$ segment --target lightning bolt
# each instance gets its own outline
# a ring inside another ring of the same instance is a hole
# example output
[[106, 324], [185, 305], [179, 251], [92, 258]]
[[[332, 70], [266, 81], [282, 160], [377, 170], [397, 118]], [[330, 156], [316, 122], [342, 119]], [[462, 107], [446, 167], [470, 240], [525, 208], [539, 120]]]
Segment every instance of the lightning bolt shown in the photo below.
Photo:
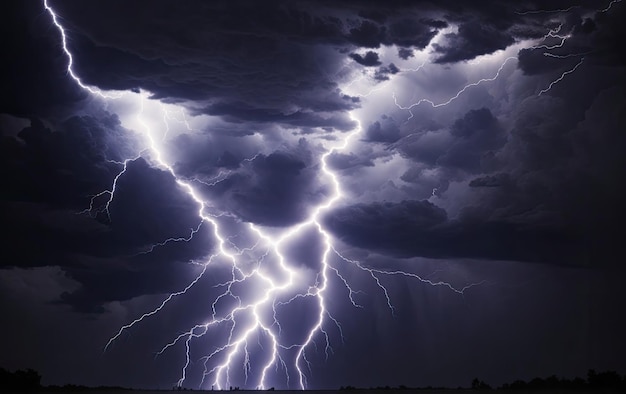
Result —
[[[541, 13], [563, 13], [571, 11], [573, 9], [582, 7], [579, 5], [574, 5], [564, 9], [544, 10], [531, 10], [520, 12], [514, 12], [518, 15], [543, 14]], [[611, 0], [606, 7], [602, 9], [598, 9], [597, 12], [602, 12], [602, 13], [606, 12], [610, 10], [614, 4], [621, 2], [623, 0]]]
[[568, 70], [563, 72], [558, 78], [550, 83], [549, 86], [541, 90], [538, 94], [538, 96], [539, 96], [549, 91], [554, 85], [558, 83], [564, 79], [566, 75], [573, 73], [582, 64], [585, 58], [581, 58], [579, 62], [572, 68]]
[[79, 77], [75, 73], [73, 69], [74, 62], [72, 54], [69, 50], [67, 44], [67, 36], [65, 30], [59, 21], [59, 18], [52, 8], [48, 5], [48, 0], [44, 0], [44, 6], [47, 12], [51, 15], [53, 23], [57, 28], [61, 35], [63, 50], [68, 59], [67, 70], [68, 75], [76, 82], [79, 87], [94, 95], [107, 99], [113, 99], [121, 97], [123, 93], [119, 92], [110, 93], [106, 93], [97, 88], [85, 85]]
[[[544, 52], [543, 55], [549, 57], [561, 59], [565, 59], [573, 57], [580, 57], [579, 62], [570, 69], [563, 72], [558, 78], [554, 80], [545, 88], [539, 91], [538, 96], [548, 92], [556, 84], [560, 82], [568, 75], [576, 71], [582, 64], [584, 60], [584, 56], [592, 52], [589, 52], [565, 54], [565, 55], [554, 54], [550, 52]], [[562, 24], [557, 28], [549, 31], [547, 35], [543, 37], [543, 42], [549, 37], [554, 37], [560, 39], [560, 43], [550, 46], [543, 44], [530, 47], [530, 49], [537, 49], [541, 48], [550, 50], [563, 47], [567, 39], [571, 37], [571, 33], [564, 35], [558, 35], [559, 32], [562, 26]], [[621, 2], [623, 0], [611, 0], [605, 8], [596, 10], [599, 13], [606, 13], [616, 4]], [[574, 6], [564, 10], [557, 10], [564, 12], [579, 6]], [[539, 12], [554, 12], [552, 11], [536, 11]]]
[[611, 9], [614, 4], [619, 3], [623, 0], [611, 0], [608, 5], [603, 9], [599, 9], [598, 12], [602, 12], [603, 13], [607, 12]]
[[183, 242], [190, 242], [193, 238], [195, 234], [200, 230], [201, 226], [205, 222], [201, 221], [196, 228], [191, 228], [188, 237], [172, 237], [168, 238], [163, 241], [153, 244], [146, 250], [138, 253], [139, 254], [148, 254], [154, 251], [157, 247], [162, 247], [170, 243]]
[[[110, 163], [121, 165], [122, 168], [114, 178], [112, 183], [111, 190], [104, 190], [90, 197], [89, 207], [84, 210], [79, 212], [79, 214], [88, 214], [93, 217], [97, 217], [98, 213], [105, 213], [110, 222], [110, 205], [113, 200], [119, 179], [126, 173], [128, 164], [133, 161], [137, 160], [140, 156], [134, 157], [136, 158], [127, 159], [121, 162], [112, 160], [107, 161]], [[97, 201], [104, 197], [107, 197], [102, 207], [97, 207]]]
[[[406, 122], [410, 121], [414, 116], [412, 109], [424, 103], [428, 104], [433, 108], [445, 106], [457, 99], [468, 89], [487, 82], [495, 81], [500, 75], [506, 63], [514, 59], [518, 58], [514, 56], [510, 56], [503, 61], [493, 77], [481, 79], [463, 86], [458, 92], [447, 100], [439, 103], [427, 98], [423, 98], [407, 106], [399, 104], [395, 91], [391, 94], [397, 109], [404, 110], [410, 112]], [[544, 56], [560, 59], [582, 56], [589, 54], [590, 52], [566, 54], [565, 55], [555, 54], [549, 51], [559, 48], [562, 48], [571, 36], [571, 32], [566, 34], [559, 34], [564, 23], [560, 23], [556, 28], [550, 30], [541, 38], [537, 44], [528, 47], [525, 49], [545, 49]], [[584, 57], [581, 57], [578, 63], [570, 69], [565, 71], [556, 79], [538, 93], [539, 96], [547, 92], [556, 84], [560, 82], [568, 75], [576, 71], [584, 61]], [[574, 5], [564, 9], [544, 10], [533, 10], [515, 13], [519, 15], [525, 15], [545, 13], [564, 13], [581, 6]], [[616, 3], [620, 3], [623, 0], [611, 0], [605, 8], [596, 10], [598, 12], [607, 13]], [[553, 38], [559, 40], [554, 44], [546, 44], [546, 40]], [[416, 70], [416, 71], [424, 67], [424, 62]]]
[[[550, 50], [563, 47], [567, 39], [571, 37], [571, 33], [563, 35], [557, 34], [562, 30], [563, 22], [559, 26], [554, 29], [549, 30], [547, 34], [543, 36], [541, 40], [542, 44], [538, 44], [530, 47], [527, 49], [545, 49]], [[550, 38], [555, 38], [560, 40], [556, 45], [548, 45], [544, 42]], [[546, 53], [550, 53], [545, 51], [544, 56]]]
[[423, 98], [407, 106], [399, 105], [395, 92], [391, 93], [395, 104], [399, 109], [408, 111], [410, 115], [407, 120], [408, 121], [414, 117], [412, 109], [424, 103], [428, 104], [433, 108], [438, 108], [449, 104], [459, 98], [464, 92], [470, 88], [483, 84], [483, 83], [495, 81], [500, 75], [506, 64], [511, 60], [517, 59], [516, 57], [512, 56], [506, 58], [497, 70], [494, 76], [487, 78], [483, 78], [477, 81], [465, 85], [454, 95], [447, 100], [437, 103], [427, 98]]
[[543, 53], [544, 56], [549, 57], [560, 59], [565, 59], [575, 57], [579, 57], [587, 55], [591, 53], [591, 51], [586, 51], [588, 52], [574, 53], [562, 55], [555, 54], [548, 52]]
[[[564, 13], [576, 8], [581, 7], [578, 5], [574, 5], [564, 9], [544, 10], [532, 10], [520, 12], [516, 12], [517, 15], [528, 15], [532, 14], [553, 13]], [[622, 0], [618, 0], [616, 1], [620, 1]]]
[[[284, 373], [287, 388], [292, 380], [291, 371], [295, 371], [297, 386], [302, 389], [307, 388], [311, 362], [306, 352], [317, 348], [316, 340], [320, 338], [325, 342], [324, 351], [327, 358], [331, 354], [330, 329], [336, 329], [343, 342], [344, 338], [340, 321], [333, 316], [326, 303], [333, 275], [348, 289], [348, 300], [353, 307], [362, 307], [355, 297], [362, 292], [353, 287], [341, 272], [349, 266], [366, 273], [382, 293], [392, 314], [395, 310], [390, 294], [381, 278], [402, 276], [430, 286], [443, 286], [456, 293], [463, 294], [468, 290], [485, 282], [471, 283], [459, 289], [444, 281], [435, 281], [410, 272], [369, 268], [365, 263], [347, 258], [338, 251], [332, 236], [324, 227], [322, 217], [344, 197], [339, 178], [327, 162], [332, 154], [348, 149], [351, 143], [362, 131], [360, 121], [351, 114], [356, 127], [326, 149], [319, 159], [321, 175], [326, 179], [330, 190], [324, 200], [313, 208], [308, 218], [292, 227], [271, 232], [249, 223], [244, 230], [258, 241], [250, 247], [239, 247], [227, 236], [220, 223], [221, 215], [215, 215], [211, 206], [194, 187], [194, 182], [213, 185], [226, 178], [228, 174], [206, 181], [181, 177], [168, 161], [160, 145], [167, 137], [171, 120], [183, 124], [187, 130], [192, 130], [182, 108], [172, 111], [161, 105], [162, 123], [165, 129], [162, 133], [157, 133], [146, 119], [145, 106], [150, 94], [144, 91], [134, 92], [107, 92], [83, 83], [73, 69], [74, 60], [68, 47], [66, 31], [48, 0], [44, 0], [44, 6], [61, 36], [63, 51], [68, 58], [67, 73], [83, 90], [106, 101], [128, 96], [139, 105], [135, 120], [147, 146], [139, 156], [116, 163], [123, 167], [113, 181], [111, 188], [93, 196], [86, 212], [105, 212], [110, 219], [109, 207], [115, 196], [119, 180], [126, 172], [128, 163], [141, 157], [149, 161], [151, 165], [170, 174], [180, 189], [193, 200], [197, 208], [198, 225], [185, 237], [172, 237], [151, 246], [145, 253], [172, 242], [188, 242], [199, 233], [200, 227], [206, 225], [212, 228], [211, 236], [214, 247], [213, 253], [202, 261], [192, 262], [201, 269], [190, 282], [179, 290], [170, 294], [155, 308], [120, 327], [105, 345], [105, 351], [127, 331], [156, 316], [175, 299], [184, 296], [206, 278], [208, 269], [219, 263], [226, 263], [230, 268], [230, 278], [213, 286], [221, 291], [213, 300], [205, 320], [191, 326], [162, 347], [158, 354], [162, 354], [178, 344], [185, 344], [185, 357], [177, 384], [182, 387], [188, 376], [194, 342], [205, 336], [218, 327], [224, 327], [228, 333], [222, 344], [207, 352], [201, 359], [204, 365], [201, 386], [208, 382], [219, 390], [233, 384], [235, 367], [240, 366], [245, 374], [244, 385], [256, 373], [255, 388], [268, 388], [271, 374]], [[322, 246], [318, 269], [312, 282], [304, 277], [285, 252], [294, 240], [311, 229], [321, 241]], [[298, 339], [288, 341], [282, 337], [283, 325], [281, 310], [291, 304], [307, 300], [313, 305], [312, 320]], [[482, 79], [467, 85], [447, 101], [437, 104], [425, 98], [407, 107], [399, 106], [394, 94], [395, 103], [400, 109], [409, 110], [426, 101], [435, 108], [451, 103], [470, 87], [496, 79], [508, 61], [515, 58], [511, 57], [505, 60], [494, 77]], [[252, 356], [255, 347], [261, 349], [264, 358], [259, 366], [253, 365]], [[103, 208], [96, 206], [100, 198], [106, 198]], [[254, 292], [251, 296], [242, 290], [243, 285]]]

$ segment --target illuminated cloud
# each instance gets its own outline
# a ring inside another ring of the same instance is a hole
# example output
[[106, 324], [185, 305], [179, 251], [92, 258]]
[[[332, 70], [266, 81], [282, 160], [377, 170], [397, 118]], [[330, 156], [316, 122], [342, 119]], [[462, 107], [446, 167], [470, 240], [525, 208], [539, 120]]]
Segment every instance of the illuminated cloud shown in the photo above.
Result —
[[[1, 308], [16, 320], [6, 324], [9, 354], [22, 354], [56, 384], [84, 375], [78, 383], [201, 387], [220, 386], [295, 388], [336, 388], [342, 385], [466, 385], [474, 375], [496, 383], [531, 375], [578, 374], [596, 361], [617, 370], [625, 365], [604, 349], [591, 359], [584, 356], [588, 349], [624, 348], [623, 324], [609, 318], [626, 303], [603, 290], [618, 287], [622, 263], [618, 229], [624, 223], [623, 52], [623, 2], [559, 4], [448, 1], [372, 3], [352, 2], [191, 2], [49, 1], [66, 31], [75, 74], [70, 74], [58, 31], [40, 3], [3, 5], [17, 22], [0, 27], [10, 39], [2, 66], [0, 171], [3, 181], [1, 210], [6, 228], [0, 274]], [[25, 336], [37, 337], [56, 350], [41, 357]], [[578, 311], [599, 310], [591, 325]], [[113, 101], [88, 92], [86, 85], [102, 94], [121, 96]], [[228, 315], [240, 302], [243, 309], [236, 319]], [[83, 343], [80, 335], [92, 337], [95, 344]], [[243, 327], [253, 327], [254, 335], [247, 338]], [[71, 347], [75, 337], [85, 351]], [[8, 357], [8, 366], [23, 367]], [[113, 336], [104, 356], [100, 352]]]

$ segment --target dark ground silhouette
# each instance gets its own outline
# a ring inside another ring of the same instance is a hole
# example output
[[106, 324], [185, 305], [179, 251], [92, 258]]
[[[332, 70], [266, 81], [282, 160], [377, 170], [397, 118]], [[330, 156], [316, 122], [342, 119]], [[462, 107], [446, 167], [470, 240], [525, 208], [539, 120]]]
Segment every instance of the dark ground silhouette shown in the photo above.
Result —
[[[447, 387], [408, 387], [404, 385], [394, 386], [384, 386], [364, 388], [358, 388], [354, 386], [341, 386], [338, 391], [365, 392], [374, 393], [378, 392], [405, 391], [403, 392], [418, 391], [422, 393], [448, 391], [485, 392], [485, 391], [500, 392], [504, 391], [521, 393], [537, 391], [555, 393], [590, 392], [626, 392], [626, 375], [622, 376], [615, 371], [596, 372], [593, 368], [587, 372], [586, 379], [578, 377], [570, 379], [558, 377], [554, 375], [544, 378], [534, 378], [528, 381], [519, 380], [494, 388], [487, 383], [477, 378], [473, 379], [468, 387], [451, 388]], [[128, 391], [148, 392], [144, 390], [137, 390], [114, 386], [106, 386], [92, 387], [70, 384], [59, 386], [55, 385], [41, 386], [41, 375], [34, 369], [18, 370], [11, 372], [0, 367], [0, 393], [72, 392], [83, 391], [113, 392]], [[182, 387], [175, 387], [173, 391], [213, 391], [211, 390], [194, 390]], [[230, 390], [222, 391], [259, 391], [242, 389], [238, 387], [230, 387]], [[328, 393], [338, 390], [306, 390], [310, 392], [316, 391]], [[286, 392], [297, 392], [294, 390], [275, 390]], [[273, 387], [265, 391], [274, 391]], [[162, 393], [168, 391], [156, 391]]]

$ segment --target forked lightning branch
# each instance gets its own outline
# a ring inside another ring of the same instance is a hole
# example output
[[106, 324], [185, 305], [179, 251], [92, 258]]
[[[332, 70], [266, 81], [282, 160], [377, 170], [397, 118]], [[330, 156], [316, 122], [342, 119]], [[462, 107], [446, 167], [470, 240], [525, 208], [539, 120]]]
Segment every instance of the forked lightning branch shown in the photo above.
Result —
[[[310, 216], [294, 226], [270, 231], [260, 226], [239, 221], [239, 225], [256, 241], [251, 245], [237, 245], [227, 236], [222, 216], [214, 214], [214, 207], [197, 188], [197, 180], [186, 178], [178, 174], [169, 160], [162, 138], [170, 131], [170, 123], [182, 119], [189, 129], [184, 108], [156, 102], [147, 91], [135, 92], [104, 91], [83, 81], [73, 68], [76, 55], [71, 52], [69, 42], [71, 35], [48, 0], [44, 0], [44, 5], [58, 31], [62, 50], [67, 57], [67, 76], [91, 95], [104, 101], [130, 100], [137, 109], [132, 128], [143, 137], [144, 149], [152, 166], [170, 174], [182, 192], [186, 193], [196, 205], [199, 225], [184, 237], [173, 236], [152, 246], [147, 253], [171, 242], [189, 242], [192, 238], [206, 236], [206, 232], [199, 232], [201, 225], [210, 227], [208, 243], [213, 246], [213, 253], [200, 262], [198, 274], [183, 288], [166, 296], [157, 308], [146, 312], [119, 328], [105, 345], [105, 350], [129, 330], [140, 330], [139, 324], [149, 324], [171, 305], [172, 299], [185, 297], [216, 265], [229, 266], [229, 279], [218, 284], [221, 293], [209, 301], [204, 321], [190, 323], [187, 329], [161, 346], [158, 353], [162, 354], [177, 346], [185, 349], [185, 358], [179, 362], [180, 376], [177, 385], [182, 386], [190, 376], [190, 364], [200, 361], [204, 369], [201, 379], [193, 378], [193, 383], [199, 382], [202, 388], [224, 389], [233, 386], [262, 389], [274, 386], [290, 388], [293, 384], [304, 390], [311, 379], [311, 352], [324, 352], [326, 357], [332, 356], [331, 336], [343, 337], [341, 316], [336, 316], [329, 310], [327, 300], [333, 284], [342, 284], [347, 290], [346, 304], [361, 308], [355, 296], [360, 290], [342, 274], [346, 269], [359, 270], [367, 275], [385, 298], [392, 316], [394, 311], [393, 301], [381, 278], [405, 277], [430, 286], [442, 286], [461, 295], [480, 283], [471, 283], [459, 288], [442, 281], [434, 281], [411, 272], [370, 268], [365, 262], [353, 260], [342, 254], [322, 220], [323, 215], [333, 209], [343, 197], [341, 178], [327, 163], [331, 154], [341, 151], [347, 151], [363, 130], [359, 120], [351, 113], [351, 118], [357, 126], [351, 132], [343, 134], [317, 158], [320, 170], [319, 177], [326, 183], [328, 192], [322, 201], [311, 209]], [[287, 252], [306, 231], [315, 235], [321, 246], [313, 279], [305, 277]], [[412, 108], [425, 103], [435, 108], [448, 105], [473, 87], [495, 81], [509, 62], [513, 63], [516, 57], [507, 57], [491, 76], [460, 87], [456, 94], [438, 103], [426, 97], [411, 104], [402, 105], [396, 95], [390, 95], [389, 100], [413, 118]], [[302, 332], [287, 338], [282, 331], [289, 317], [285, 311], [286, 306], [304, 301], [309, 318]], [[122, 161], [123, 167], [108, 190], [102, 191], [100, 196], [106, 196], [106, 214], [116, 194], [119, 179], [125, 176], [127, 165], [142, 155]], [[222, 343], [207, 349], [201, 349], [203, 339], [217, 329], [227, 332]], [[582, 57], [575, 67], [566, 71], [538, 94], [544, 94], [582, 65]], [[220, 182], [230, 174], [220, 174], [218, 179], [203, 183], [208, 187]], [[550, 30], [543, 39], [554, 38], [559, 31]], [[568, 39], [563, 34], [561, 44]], [[158, 110], [158, 121], [153, 118]], [[146, 111], [148, 105], [154, 110]]]

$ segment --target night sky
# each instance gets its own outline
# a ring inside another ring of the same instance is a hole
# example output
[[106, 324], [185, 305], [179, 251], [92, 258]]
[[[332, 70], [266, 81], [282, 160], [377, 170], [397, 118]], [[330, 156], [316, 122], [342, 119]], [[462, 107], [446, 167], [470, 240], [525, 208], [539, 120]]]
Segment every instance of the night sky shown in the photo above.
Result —
[[0, 215], [3, 232], [0, 251], [0, 367], [11, 370], [33, 368], [42, 374], [44, 384], [114, 385], [149, 388], [258, 387], [332, 389], [341, 386], [468, 386], [474, 376], [495, 385], [538, 376], [585, 376], [587, 369], [626, 371], [626, 317], [624, 227], [626, 220], [626, 66], [624, 55], [626, 3], [618, 1], [267, 1], [62, 0], [26, 1], [2, 1], [2, 58], [0, 76]]

